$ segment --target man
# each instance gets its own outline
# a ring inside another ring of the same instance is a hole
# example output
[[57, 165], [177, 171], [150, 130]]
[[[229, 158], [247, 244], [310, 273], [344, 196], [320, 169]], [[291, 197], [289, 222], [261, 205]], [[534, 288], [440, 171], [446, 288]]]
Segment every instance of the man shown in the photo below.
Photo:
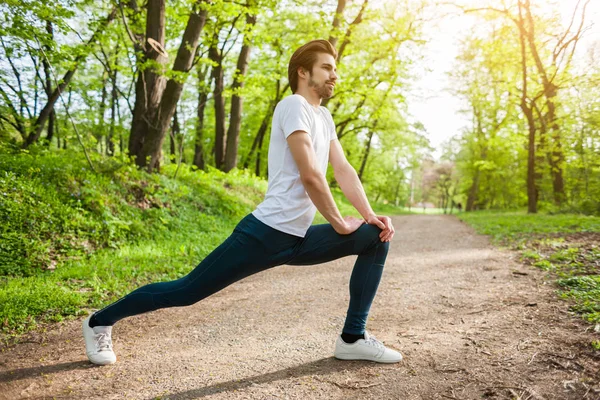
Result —
[[[386, 347], [365, 331], [367, 316], [381, 277], [390, 242], [395, 232], [390, 218], [375, 215], [354, 169], [347, 161], [336, 135], [333, 120], [328, 110], [320, 105], [322, 99], [331, 97], [338, 77], [336, 71], [336, 50], [326, 40], [314, 40], [297, 49], [289, 62], [288, 75], [293, 94], [280, 102], [274, 113], [268, 159], [269, 176], [268, 189], [264, 201], [238, 224], [229, 238], [209, 255], [189, 274], [175, 281], [149, 284], [140, 288], [87, 318], [82, 324], [88, 358], [95, 364], [111, 364], [116, 361], [111, 339], [112, 325], [123, 318], [167, 307], [191, 305], [235, 282], [255, 273], [283, 264], [308, 265], [322, 263], [353, 254], [358, 256], [350, 280], [350, 302], [341, 336], [336, 340], [334, 357], [346, 360], [368, 360], [387, 363], [399, 362], [402, 358], [400, 353]], [[364, 219], [342, 217], [334, 201], [325, 177], [328, 161], [333, 167], [336, 179], [342, 191]], [[311, 226], [317, 208], [330, 224]]]

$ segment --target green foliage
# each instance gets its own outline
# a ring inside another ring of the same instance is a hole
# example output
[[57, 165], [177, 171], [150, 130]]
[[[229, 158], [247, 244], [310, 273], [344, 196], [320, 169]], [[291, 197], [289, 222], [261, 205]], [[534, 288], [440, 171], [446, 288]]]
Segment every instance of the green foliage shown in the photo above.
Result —
[[[560, 12], [553, 5], [532, 10], [532, 17], [520, 26], [532, 34], [525, 37], [522, 48], [517, 24], [519, 18], [515, 8], [508, 7], [505, 12], [477, 14], [482, 23], [477, 23], [465, 35], [452, 73], [453, 91], [466, 102], [465, 113], [473, 121], [463, 132], [452, 139], [456, 145], [450, 155], [456, 160], [461, 176], [461, 191], [471, 209], [508, 209], [528, 206], [527, 176], [529, 163], [533, 164], [536, 198], [535, 202], [542, 211], [556, 213], [581, 213], [600, 216], [600, 161], [597, 144], [600, 137], [600, 126], [597, 111], [600, 97], [597, 82], [600, 72], [597, 62], [591, 57], [583, 57], [577, 63], [569, 56], [574, 49], [574, 43], [560, 43], [557, 38], [572, 36], [577, 37], [589, 22], [572, 6], [573, 24], [568, 32], [556, 16]], [[536, 150], [528, 159], [529, 127], [535, 130], [531, 148]], [[531, 109], [532, 124], [529, 123], [523, 105]], [[551, 81], [543, 86], [544, 79]], [[554, 184], [563, 180], [564, 185]], [[557, 90], [548, 90], [549, 85]], [[561, 179], [554, 179], [560, 173]]]
[[553, 264], [550, 261], [546, 260], [538, 260], [540, 261], [536, 261], [533, 265], [543, 270], [549, 271], [555, 268]]
[[574, 311], [581, 313], [589, 321], [595, 323], [600, 323], [600, 275], [591, 275], [587, 276], [576, 276], [558, 280], [558, 283], [563, 289], [561, 297], [574, 300], [577, 303], [572, 307]]
[[[245, 201], [235, 201], [236, 195], [226, 188], [233, 186], [233, 182], [249, 185], [251, 179], [241, 173], [228, 175], [215, 171], [211, 173], [193, 172], [187, 166], [180, 169], [178, 182], [161, 175], [149, 175], [130, 166], [112, 163], [98, 164], [103, 171], [99, 174], [93, 173], [80, 157], [70, 152], [42, 152], [36, 155], [26, 153], [0, 154], [0, 218], [3, 222], [0, 229], [0, 276], [30, 276], [53, 268], [64, 259], [87, 254], [98, 248], [110, 247], [115, 248], [125, 242], [159, 237], [164, 231], [176, 227], [183, 207], [194, 207], [206, 214], [225, 213], [238, 216], [249, 207]], [[209, 196], [194, 193], [206, 186], [215, 186]], [[255, 192], [247, 201], [253, 201], [261, 190], [254, 182]], [[165, 173], [174, 174], [174, 168], [165, 168]], [[221, 182], [227, 187], [213, 185], [213, 181]]]

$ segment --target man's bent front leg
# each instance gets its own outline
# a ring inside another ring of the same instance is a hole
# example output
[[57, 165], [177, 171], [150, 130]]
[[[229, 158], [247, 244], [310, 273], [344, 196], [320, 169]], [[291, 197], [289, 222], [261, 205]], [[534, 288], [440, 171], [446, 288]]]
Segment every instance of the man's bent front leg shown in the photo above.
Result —
[[381, 231], [377, 226], [365, 224], [356, 231], [349, 235], [340, 235], [328, 224], [311, 226], [308, 231], [293, 259], [287, 262], [291, 265], [312, 265], [326, 262], [350, 255], [358, 255], [350, 281], [350, 303], [343, 332], [360, 336], [364, 333], [368, 314], [380, 281], [389, 247], [389, 242], [381, 242], [379, 235]]
[[376, 294], [382, 275], [389, 246], [389, 242], [380, 242], [359, 255], [355, 263], [351, 277], [349, 286], [350, 292], [350, 301], [343, 332], [354, 335], [362, 335], [365, 331], [366, 323], [370, 308]]

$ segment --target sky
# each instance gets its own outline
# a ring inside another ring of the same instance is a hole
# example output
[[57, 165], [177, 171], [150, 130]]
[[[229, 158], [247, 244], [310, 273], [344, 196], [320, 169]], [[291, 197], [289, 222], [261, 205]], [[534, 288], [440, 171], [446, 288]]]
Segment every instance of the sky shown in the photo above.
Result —
[[[423, 123], [427, 132], [431, 145], [435, 148], [434, 157], [439, 158], [441, 154], [441, 145], [453, 136], [461, 132], [464, 127], [469, 125], [469, 116], [460, 113], [461, 108], [465, 108], [465, 104], [449, 92], [450, 82], [447, 74], [451, 70], [457, 53], [459, 40], [469, 31], [469, 27], [476, 18], [461, 15], [440, 17], [436, 22], [430, 23], [424, 31], [430, 39], [423, 50], [423, 60], [415, 65], [417, 78], [412, 84], [413, 88], [407, 96], [409, 111], [415, 120]], [[578, 56], [582, 57], [593, 41], [600, 41], [600, 0], [591, 0], [586, 11], [586, 21], [592, 23], [592, 27], [578, 46]], [[577, 0], [556, 0], [560, 8], [565, 26], [567, 26]]]

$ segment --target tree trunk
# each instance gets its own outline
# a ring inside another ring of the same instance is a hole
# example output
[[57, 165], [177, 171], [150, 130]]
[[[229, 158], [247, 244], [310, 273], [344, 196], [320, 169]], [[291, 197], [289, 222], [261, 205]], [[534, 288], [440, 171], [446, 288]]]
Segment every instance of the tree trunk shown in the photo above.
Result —
[[399, 204], [399, 193], [401, 185], [402, 180], [400, 179], [398, 179], [396, 187], [394, 193], [394, 203], [397, 208]]
[[[136, 83], [136, 95], [129, 140], [129, 154], [139, 167], [146, 167], [148, 155], [144, 150], [151, 123], [155, 118], [166, 84], [166, 78], [160, 75], [159, 67], [146, 67], [138, 72], [138, 79]], [[148, 0], [147, 6], [146, 35], [145, 49], [143, 54], [138, 55], [138, 63], [146, 66], [148, 62], [161, 65], [166, 63], [166, 58], [150, 45], [149, 40], [155, 41], [164, 48], [165, 41], [165, 0]], [[153, 147], [149, 146], [147, 150]]]
[[267, 114], [264, 117], [258, 130], [253, 142], [250, 150], [243, 164], [244, 169], [248, 168], [250, 162], [255, 151], [257, 150], [259, 143], [262, 143], [262, 139], [267, 131], [273, 111], [275, 107], [275, 102], [271, 101], [269, 105]]
[[[226, 137], [227, 142], [226, 147], [224, 171], [228, 172], [237, 166], [237, 161], [239, 137], [241, 126], [241, 118], [243, 102], [242, 96], [240, 92], [243, 88], [244, 84], [244, 80], [248, 65], [248, 61], [251, 49], [250, 41], [246, 36], [239, 55], [237, 63], [236, 72], [232, 86], [232, 94], [229, 125]], [[246, 19], [246, 34], [250, 33], [256, 23], [256, 15], [247, 14]]]
[[[43, 63], [45, 78], [45, 82], [44, 89], [48, 99], [51, 97], [52, 91], [52, 75], [50, 70], [50, 66], [46, 58], [43, 58]], [[54, 135], [56, 115], [55, 109], [53, 108], [49, 116], [46, 140], [46, 145], [50, 147]], [[50, 39], [54, 39], [52, 22], [48, 20], [46, 23], [46, 31], [48, 34]], [[51, 49], [49, 45], [44, 45], [46, 54], [50, 53]]]
[[198, 68], [198, 78], [199, 82], [197, 114], [198, 120], [196, 128], [196, 134], [193, 164], [201, 170], [205, 170], [205, 164], [203, 144], [204, 138], [204, 120], [206, 103], [208, 99], [208, 95], [211, 82], [210, 78], [208, 84], [204, 83], [210, 69], [208, 66], [205, 68]]
[[100, 104], [99, 105], [97, 130], [94, 134], [97, 140], [99, 148], [98, 151], [101, 155], [103, 152], [103, 146], [105, 143], [104, 125], [105, 127], [104, 121], [106, 109], [106, 102], [108, 95], [107, 86], [109, 78], [108, 74], [105, 70], [102, 77], [102, 87]]
[[[368, 0], [364, 0], [363, 4], [357, 16], [349, 25], [346, 31], [343, 39], [341, 44], [337, 50], [337, 62], [340, 62], [346, 47], [350, 41], [350, 37], [354, 28], [362, 22], [363, 15], [368, 3]], [[336, 11], [336, 17], [334, 18], [333, 25], [332, 33], [329, 38], [329, 41], [335, 46], [337, 45], [338, 39], [335, 37], [336, 33], [335, 31], [339, 28], [339, 23], [340, 19], [343, 19], [343, 12], [345, 8], [346, 0], [338, 0], [338, 7]], [[330, 99], [323, 99], [321, 105], [326, 107]]]
[[358, 175], [360, 180], [362, 181], [363, 174], [366, 167], [367, 160], [370, 152], [371, 144], [373, 136], [379, 121], [379, 116], [378, 118], [379, 113], [387, 98], [392, 89], [393, 85], [391, 85], [386, 92], [381, 98], [381, 101], [377, 109], [372, 113], [371, 118], [375, 118], [372, 127], [369, 128], [368, 137], [367, 141], [364, 155]]
[[265, 135], [265, 134], [267, 130], [265, 127], [264, 133], [260, 136], [259, 144], [258, 142], [258, 148], [255, 167], [255, 175], [259, 177], [261, 176], [261, 160], [263, 143]]
[[179, 122], [178, 113], [176, 108], [172, 118], [171, 141], [172, 145], [171, 152], [172, 157], [173, 155], [173, 160], [178, 160], [177, 163], [185, 162], [183, 155], [183, 138], [181, 132], [181, 128]]
[[548, 114], [547, 123], [550, 123], [552, 142], [550, 152], [550, 162], [553, 187], [554, 203], [558, 206], [562, 205], [566, 198], [563, 173], [563, 167], [565, 160], [564, 154], [562, 149], [562, 145], [560, 129], [556, 115], [556, 107], [554, 101], [549, 98], [547, 100]]
[[[261, 154], [263, 139], [268, 129], [275, 109], [282, 97], [289, 87], [289, 83], [284, 86], [283, 90], [280, 89], [280, 81], [278, 80], [276, 84], [275, 98], [270, 102], [266, 113], [257, 132], [251, 148], [244, 162], [243, 167], [244, 169], [248, 168], [253, 156], [254, 152], [258, 150], [257, 158], [260, 158]], [[259, 166], [257, 166], [255, 170], [259, 170]], [[260, 161], [257, 161], [257, 165], [259, 165]]]
[[176, 136], [178, 133], [178, 128], [177, 114], [177, 110], [176, 110], [173, 116], [172, 125], [171, 124], [170, 143], [170, 155], [172, 160], [176, 160]]
[[338, 0], [337, 6], [332, 25], [332, 29], [329, 36], [328, 40], [334, 47], [337, 45], [338, 37], [337, 38], [338, 32], [340, 26], [340, 22], [343, 18], [343, 13], [346, 6], [347, 0]]
[[367, 141], [365, 145], [365, 150], [364, 154], [359, 171], [358, 176], [361, 181], [362, 181], [365, 168], [366, 168], [367, 161], [370, 151], [372, 140], [374, 134], [374, 130], [375, 130], [378, 123], [378, 118], [376, 121], [375, 119], [373, 126], [369, 131], [367, 135]]
[[528, 213], [537, 213], [537, 200], [538, 192], [536, 183], [535, 166], [536, 161], [535, 144], [536, 130], [532, 107], [527, 102], [527, 63], [525, 37], [525, 28], [522, 13], [522, 6], [520, 1], [518, 2], [519, 10], [519, 25], [518, 23], [521, 54], [521, 61], [523, 85], [520, 106], [527, 119], [528, 125], [528, 156], [527, 179], [528, 207]]
[[117, 81], [118, 73], [118, 46], [117, 44], [115, 63], [112, 73], [111, 106], [111, 110], [110, 125], [109, 132], [106, 138], [106, 154], [110, 156], [115, 156], [115, 146], [113, 141], [115, 128], [116, 118], [116, 110], [118, 99]]
[[465, 211], [471, 211], [475, 210], [477, 203], [478, 191], [479, 187], [480, 175], [480, 171], [481, 170], [477, 169], [471, 186], [468, 194], [466, 207]]
[[[61, 82], [49, 97], [46, 104], [42, 110], [33, 125], [33, 128], [23, 145], [24, 149], [28, 147], [32, 144], [38, 141], [40, 137], [45, 125], [54, 109], [54, 106], [60, 95], [68, 85], [76, 71], [79, 64], [85, 60], [87, 53], [83, 52], [75, 58], [73, 65], [69, 71], [64, 75]], [[90, 47], [98, 38], [98, 37], [108, 25], [116, 16], [116, 8], [113, 8], [110, 13], [98, 26], [87, 43], [87, 47]]]
[[[151, 172], [159, 169], [160, 154], [166, 131], [174, 113], [183, 89], [184, 80], [180, 80], [181, 78], [174, 77], [168, 81], [155, 116], [151, 123], [138, 161]], [[189, 18], [183, 36], [172, 70], [175, 72], [183, 72], [187, 74], [192, 66], [200, 34], [206, 22], [207, 11], [202, 9], [199, 13], [193, 12]], [[149, 157], [149, 164], [144, 163]]]
[[214, 43], [209, 50], [209, 57], [216, 65], [213, 66], [212, 73], [212, 78], [214, 81], [214, 86], [213, 97], [215, 113], [215, 144], [214, 148], [215, 164], [216, 168], [223, 169], [225, 151], [226, 149], [225, 124], [225, 107], [223, 95], [224, 85], [224, 76], [222, 63], [223, 59], [223, 56], [218, 48], [218, 42], [215, 37]]
[[[553, 187], [554, 203], [559, 206], [565, 201], [565, 193], [563, 173], [563, 166], [565, 160], [561, 140], [560, 127], [557, 121], [555, 98], [558, 92], [558, 88], [553, 81], [554, 77], [550, 78], [537, 49], [535, 42], [534, 21], [531, 12], [530, 2], [527, 0], [519, 7], [524, 7], [527, 15], [527, 19], [529, 23], [529, 28], [526, 32], [530, 49], [541, 77], [548, 110], [545, 120], [546, 125], [551, 131], [552, 143], [550, 147], [550, 157], [549, 157]], [[567, 46], [562, 46], [558, 52], [554, 54], [554, 61], [563, 52], [567, 50]], [[573, 39], [575, 41], [574, 50], [582, 27], [580, 25], [579, 30]], [[565, 68], [568, 68], [569, 60]], [[582, 25], [584, 17], [582, 15]]]

